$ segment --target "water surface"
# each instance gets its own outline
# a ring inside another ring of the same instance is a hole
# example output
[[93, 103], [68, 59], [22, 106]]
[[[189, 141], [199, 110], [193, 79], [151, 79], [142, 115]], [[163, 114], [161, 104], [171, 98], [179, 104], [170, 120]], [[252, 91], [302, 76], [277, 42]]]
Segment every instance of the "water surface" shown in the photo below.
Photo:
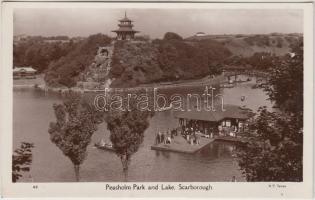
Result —
[[[144, 142], [139, 149], [133, 156], [129, 170], [129, 181], [148, 181], [152, 182], [159, 181], [175, 182], [179, 181], [204, 181], [209, 182], [226, 181], [230, 181], [234, 175], [238, 181], [245, 181], [234, 157], [233, 156], [234, 144], [221, 142], [213, 142], [208, 147], [193, 155], [167, 152], [160, 152], [149, 149], [154, 141], [155, 133], [159, 130], [166, 130], [177, 126], [178, 122], [174, 117], [172, 111], [166, 112], [158, 112], [150, 121], [150, 126], [145, 132]], [[15, 89], [13, 93], [14, 108], [13, 109], [13, 147], [17, 148], [21, 142], [25, 141], [34, 143], [35, 147], [33, 150], [33, 161], [30, 173], [25, 174], [21, 181], [48, 182], [65, 182], [74, 181], [74, 173], [72, 164], [68, 158], [50, 141], [48, 131], [49, 123], [55, 120], [52, 104], [61, 102], [61, 96], [54, 94], [46, 94], [42, 92], [31, 89]], [[102, 123], [92, 138], [92, 142], [88, 148], [88, 155], [81, 167], [81, 181], [94, 182], [102, 181], [107, 182], [124, 180], [120, 159], [113, 153], [94, 148], [93, 144], [103, 138], [108, 138], [110, 134], [106, 127], [106, 123]], [[271, 104], [266, 100], [267, 96], [261, 89], [251, 89], [253, 83], [239, 84], [236, 88], [220, 90], [223, 95], [226, 103], [240, 105], [246, 103], [246, 106], [255, 110], [260, 106], [265, 105], [271, 108]], [[246, 95], [246, 99], [243, 103], [240, 99], [242, 95]]]

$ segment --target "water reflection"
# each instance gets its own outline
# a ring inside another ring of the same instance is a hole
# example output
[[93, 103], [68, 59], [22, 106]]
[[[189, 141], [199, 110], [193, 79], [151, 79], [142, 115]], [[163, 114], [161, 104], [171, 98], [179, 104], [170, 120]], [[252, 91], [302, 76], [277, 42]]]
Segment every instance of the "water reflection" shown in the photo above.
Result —
[[236, 147], [234, 144], [226, 142], [220, 142], [216, 141], [212, 143], [211, 143], [206, 147], [204, 148], [199, 152], [201, 157], [205, 157], [210, 159], [227, 158], [231, 157], [233, 155], [236, 148]]
[[160, 156], [164, 157], [166, 159], [170, 159], [171, 157], [171, 152], [161, 151], [155, 151], [155, 153], [157, 157]]

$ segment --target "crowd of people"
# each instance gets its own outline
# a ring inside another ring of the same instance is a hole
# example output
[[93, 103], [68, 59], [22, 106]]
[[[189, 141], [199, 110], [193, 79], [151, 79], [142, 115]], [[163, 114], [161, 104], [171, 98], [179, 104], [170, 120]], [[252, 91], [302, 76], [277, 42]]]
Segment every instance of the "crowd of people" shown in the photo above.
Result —
[[209, 135], [204, 133], [199, 129], [195, 127], [187, 127], [183, 126], [182, 129], [183, 129], [182, 134], [182, 135], [187, 141], [189, 143], [192, 145], [195, 144], [200, 144], [200, 138], [201, 136], [206, 137], [213, 137], [213, 133]]
[[200, 144], [200, 137], [214, 138], [212, 137], [214, 137], [212, 132], [207, 134], [203, 133], [202, 131], [197, 128], [191, 127], [186, 126], [188, 127], [183, 126], [176, 129], [168, 129], [168, 130], [164, 132], [162, 131], [158, 131], [156, 135], [155, 142], [155, 144], [171, 144], [175, 136], [181, 135], [181, 136], [185, 138], [188, 143], [192, 145], [196, 144], [196, 145]]
[[174, 137], [178, 135], [177, 130], [178, 129], [173, 129], [171, 130], [169, 129], [165, 132], [163, 132], [159, 131], [156, 136], [156, 142], [154, 143], [158, 144], [162, 144], [160, 143], [167, 144], [171, 144], [171, 143], [174, 138]]
[[174, 139], [174, 136], [180, 135], [185, 138], [188, 143], [192, 145], [196, 144], [196, 145], [200, 144], [200, 137], [213, 138], [215, 137], [215, 133], [219, 136], [227, 136], [236, 137], [237, 134], [240, 128], [234, 125], [229, 126], [225, 126], [219, 125], [217, 129], [216, 130], [218, 131], [213, 130], [216, 128], [201, 128], [196, 124], [190, 123], [192, 124], [185, 125], [181, 125], [180, 127], [170, 130], [172, 129], [166, 129], [168, 130], [163, 132], [159, 131], [156, 136], [156, 144], [171, 144], [173, 139]]

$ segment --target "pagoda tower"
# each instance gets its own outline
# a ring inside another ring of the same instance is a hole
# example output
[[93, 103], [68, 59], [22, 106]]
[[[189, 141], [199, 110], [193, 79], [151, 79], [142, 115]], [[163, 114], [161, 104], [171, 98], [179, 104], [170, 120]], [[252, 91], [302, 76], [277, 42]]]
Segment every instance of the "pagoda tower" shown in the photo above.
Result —
[[133, 27], [132, 20], [128, 19], [125, 11], [125, 17], [122, 19], [118, 21], [121, 22], [117, 25], [120, 27], [116, 30], [111, 31], [114, 32], [117, 34], [116, 40], [130, 40], [134, 39], [135, 32], [136, 33], [140, 31], [133, 30]]

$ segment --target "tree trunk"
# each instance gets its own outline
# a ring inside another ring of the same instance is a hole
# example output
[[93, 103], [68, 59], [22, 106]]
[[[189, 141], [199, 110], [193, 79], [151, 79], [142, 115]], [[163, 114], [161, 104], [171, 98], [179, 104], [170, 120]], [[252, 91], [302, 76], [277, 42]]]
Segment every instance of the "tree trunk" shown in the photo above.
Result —
[[80, 171], [80, 165], [74, 165], [75, 177], [76, 181], [79, 182], [80, 180], [80, 174], [79, 169]]
[[124, 181], [127, 182], [128, 182], [128, 174], [129, 160], [129, 156], [127, 155], [122, 155], [120, 156], [123, 168], [124, 177]]

